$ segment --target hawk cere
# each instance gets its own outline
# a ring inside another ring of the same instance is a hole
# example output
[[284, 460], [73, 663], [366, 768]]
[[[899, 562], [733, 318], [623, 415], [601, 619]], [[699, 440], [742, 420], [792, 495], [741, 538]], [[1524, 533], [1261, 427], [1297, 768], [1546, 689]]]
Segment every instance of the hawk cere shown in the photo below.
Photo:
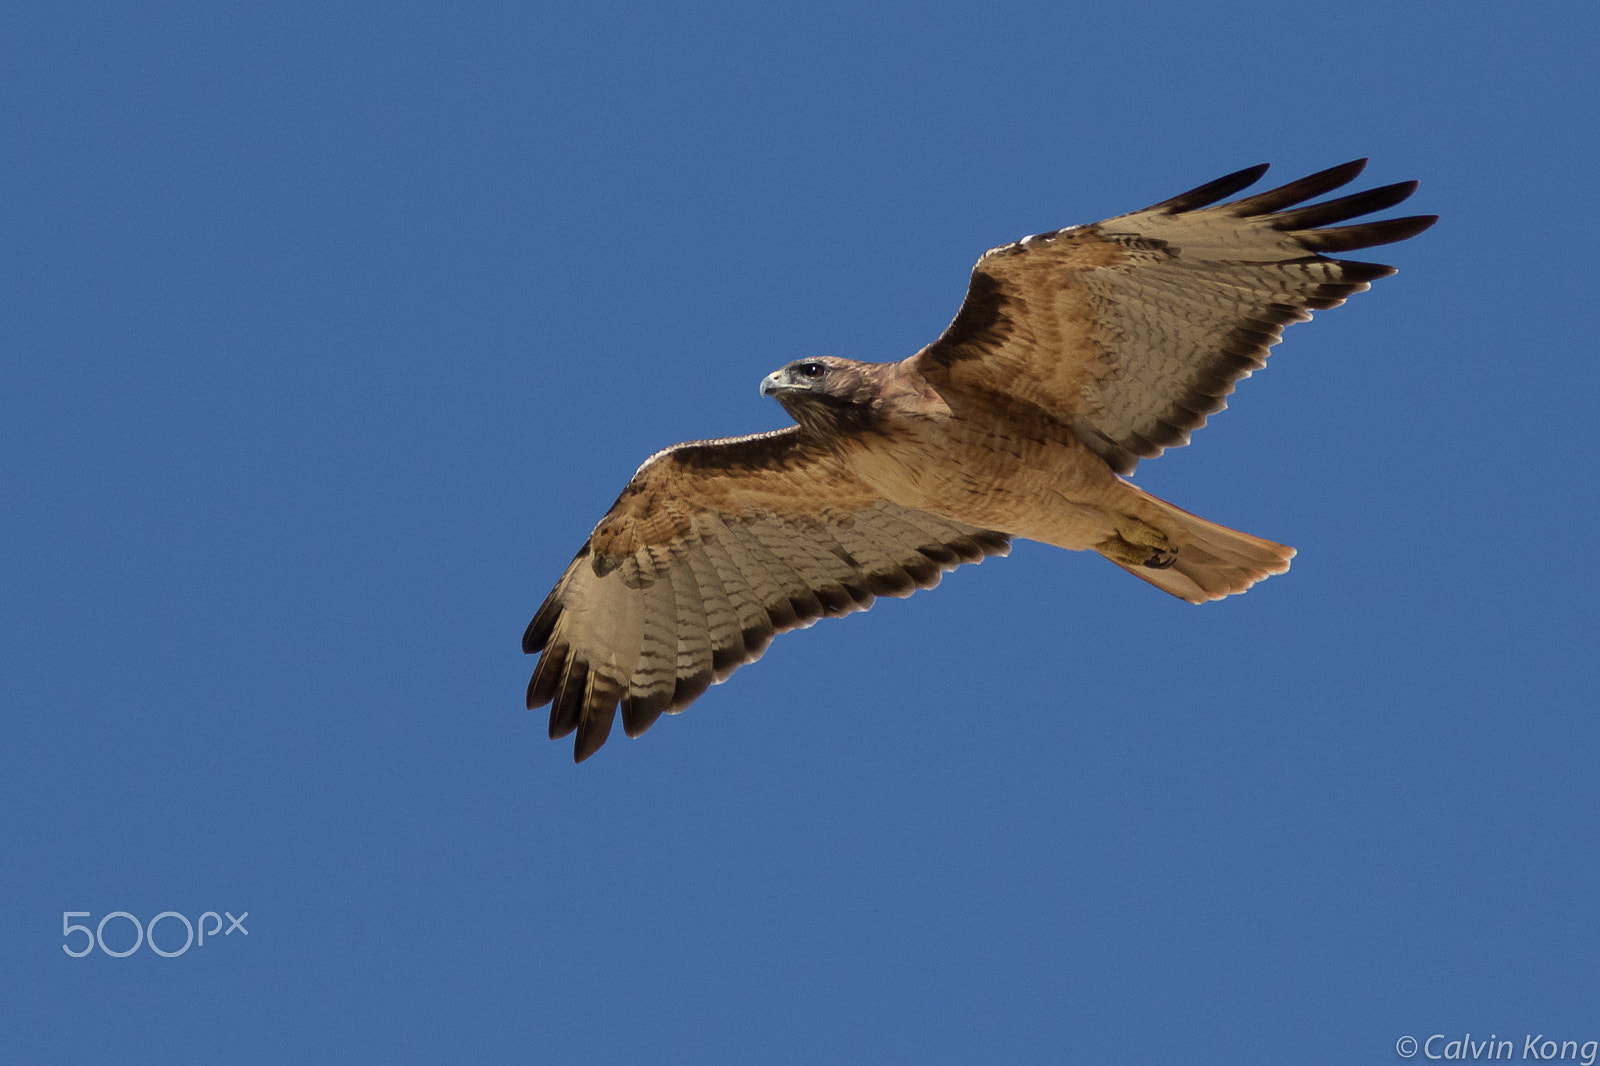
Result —
[[1218, 203], [1258, 181], [1268, 166], [1253, 166], [1129, 215], [1037, 235], [991, 250], [977, 262], [961, 309], [937, 341], [899, 363], [871, 363], [823, 356], [794, 361], [760, 382], [799, 424], [757, 435], [683, 443], [648, 458], [595, 529], [526, 629], [523, 650], [541, 654], [527, 693], [530, 710], [553, 702], [548, 733], [555, 739], [576, 731], [575, 758], [581, 762], [605, 743], [620, 704], [625, 732], [633, 738], [763, 653], [774, 635], [938, 584], [943, 571], [1007, 552], [1014, 536], [1101, 554], [1145, 582], [1194, 604], [1222, 598], [1287, 569], [1294, 549], [1192, 516], [1122, 480], [1143, 459], [1184, 444], [1242, 379], [1261, 367], [1285, 326], [1337, 305], [1395, 269], [1325, 255], [1405, 240], [1433, 225], [1436, 215], [1333, 225], [1394, 206], [1412, 195], [1416, 181], [1296, 207], [1354, 180], [1366, 163], [1358, 160], [1234, 202]]

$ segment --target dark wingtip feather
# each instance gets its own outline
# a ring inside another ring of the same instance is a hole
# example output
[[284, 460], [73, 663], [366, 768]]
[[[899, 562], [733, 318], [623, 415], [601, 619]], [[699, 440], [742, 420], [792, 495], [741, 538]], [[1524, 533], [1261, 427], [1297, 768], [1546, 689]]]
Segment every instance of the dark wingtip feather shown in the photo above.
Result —
[[568, 649], [564, 644], [546, 649], [536, 666], [528, 687], [526, 705], [529, 710], [537, 709], [553, 699], [564, 674]]
[[665, 699], [634, 699], [630, 696], [625, 696], [620, 702], [625, 734], [631, 739], [639, 737], [650, 728], [666, 709], [670, 699], [670, 695]]
[[1413, 180], [1379, 187], [1332, 200], [1279, 213], [1271, 220], [1274, 228], [1287, 231], [1317, 228], [1386, 209], [1404, 201], [1416, 191], [1420, 183]]
[[[557, 598], [562, 583], [558, 582], [556, 588], [551, 591], [534, 615], [523, 635], [522, 645], [524, 653], [533, 654], [543, 650], [562, 612], [562, 605]], [[586, 541], [569, 564], [568, 571], [590, 553], [590, 544]]]
[[538, 610], [526, 629], [522, 639], [522, 649], [525, 654], [533, 654], [543, 650], [562, 611], [562, 607], [558, 600], [554, 589]]
[[1368, 161], [1365, 157], [1326, 169], [1276, 188], [1270, 189], [1228, 205], [1230, 211], [1242, 217], [1255, 216], [1281, 210], [1345, 185], [1361, 174]]
[[615, 705], [609, 707], [599, 708], [591, 708], [583, 715], [574, 744], [574, 763], [581, 763], [591, 756], [603, 746], [609, 736], [615, 717]]
[[558, 740], [568, 735], [578, 726], [581, 716], [574, 716], [569, 719], [559, 716], [557, 706], [552, 706], [548, 728], [548, 735], [550, 740]]
[[1174, 214], [1198, 209], [1217, 202], [1255, 183], [1268, 171], [1270, 165], [1263, 163], [1234, 172], [1149, 207], [1147, 211], [1163, 211]]
[[548, 731], [551, 739], [558, 739], [567, 735], [577, 728], [584, 713], [588, 693], [589, 669], [583, 662], [570, 663], [561, 682], [559, 691], [552, 702]]
[[[1351, 260], [1337, 260], [1342, 280], [1318, 286], [1314, 294], [1315, 298], [1333, 301], [1326, 306], [1337, 306], [1355, 292], [1365, 291], [1372, 281], [1391, 276], [1397, 272], [1397, 268], [1390, 265]], [[1312, 302], [1307, 306], [1320, 307], [1318, 303]]]
[[1303, 246], [1318, 253], [1347, 251], [1403, 241], [1428, 229], [1438, 221], [1438, 215], [1414, 216], [1297, 233], [1294, 238]]

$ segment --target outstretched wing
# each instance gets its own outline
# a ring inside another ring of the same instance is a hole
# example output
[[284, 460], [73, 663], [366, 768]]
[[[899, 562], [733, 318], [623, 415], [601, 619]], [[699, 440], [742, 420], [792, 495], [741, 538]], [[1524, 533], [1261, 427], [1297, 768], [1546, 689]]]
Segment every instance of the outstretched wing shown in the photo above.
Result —
[[1029, 403], [1066, 423], [1119, 473], [1131, 474], [1138, 460], [1184, 444], [1242, 379], [1261, 366], [1287, 324], [1311, 319], [1310, 311], [1337, 306], [1395, 268], [1323, 256], [1403, 240], [1431, 226], [1437, 216], [1417, 216], [1323, 228], [1398, 204], [1414, 192], [1417, 182], [1394, 184], [1317, 204], [1295, 207], [1354, 180], [1366, 164], [1364, 158], [1231, 203], [1216, 203], [1259, 180], [1267, 165], [1246, 169], [1142, 210], [1090, 225], [1041, 234], [987, 252], [975, 267], [962, 308], [939, 340], [913, 357], [915, 368], [937, 385]]
[[549, 731], [554, 740], [576, 731], [575, 758], [582, 762], [607, 740], [619, 704], [628, 736], [641, 735], [663, 713], [679, 712], [708, 688], [762, 655], [775, 634], [869, 607], [877, 594], [900, 597], [938, 584], [943, 571], [1009, 551], [1009, 537], [889, 503], [855, 478], [799, 426], [772, 433], [679, 445], [653, 456], [641, 467], [534, 617], [523, 638], [525, 652], [543, 652], [527, 691], [530, 710], [553, 702]]

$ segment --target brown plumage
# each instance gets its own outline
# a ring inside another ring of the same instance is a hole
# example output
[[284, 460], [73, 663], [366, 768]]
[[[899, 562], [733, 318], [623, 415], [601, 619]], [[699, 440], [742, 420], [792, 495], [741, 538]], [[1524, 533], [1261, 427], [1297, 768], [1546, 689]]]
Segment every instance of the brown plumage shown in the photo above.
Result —
[[1435, 215], [1327, 227], [1396, 205], [1417, 188], [1411, 181], [1298, 207], [1354, 179], [1365, 165], [1361, 159], [1231, 203], [1217, 203], [1257, 181], [1267, 166], [1249, 168], [1138, 212], [1027, 238], [981, 257], [958, 315], [936, 342], [900, 363], [875, 364], [828, 357], [797, 360], [761, 383], [799, 424], [777, 432], [676, 445], [645, 461], [526, 629], [524, 651], [542, 654], [528, 689], [529, 709], [551, 703], [550, 737], [576, 732], [575, 755], [580, 762], [605, 743], [619, 705], [627, 734], [635, 737], [763, 653], [775, 634], [938, 584], [942, 571], [1008, 551], [1013, 536], [1101, 554], [1157, 588], [1193, 603], [1222, 598], [1287, 569], [1294, 549], [1208, 522], [1123, 481], [1140, 460], [1186, 443], [1241, 379], [1262, 366], [1285, 326], [1337, 305], [1394, 269], [1322, 255], [1404, 240], [1433, 225]]

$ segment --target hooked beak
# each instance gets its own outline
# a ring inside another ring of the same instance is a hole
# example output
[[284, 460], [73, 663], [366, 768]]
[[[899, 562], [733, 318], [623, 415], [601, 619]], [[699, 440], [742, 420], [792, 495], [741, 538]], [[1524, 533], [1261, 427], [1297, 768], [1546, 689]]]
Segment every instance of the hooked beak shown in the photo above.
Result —
[[782, 371], [774, 371], [763, 378], [759, 387], [760, 394], [764, 397], [774, 395], [786, 387], [781, 379]]

